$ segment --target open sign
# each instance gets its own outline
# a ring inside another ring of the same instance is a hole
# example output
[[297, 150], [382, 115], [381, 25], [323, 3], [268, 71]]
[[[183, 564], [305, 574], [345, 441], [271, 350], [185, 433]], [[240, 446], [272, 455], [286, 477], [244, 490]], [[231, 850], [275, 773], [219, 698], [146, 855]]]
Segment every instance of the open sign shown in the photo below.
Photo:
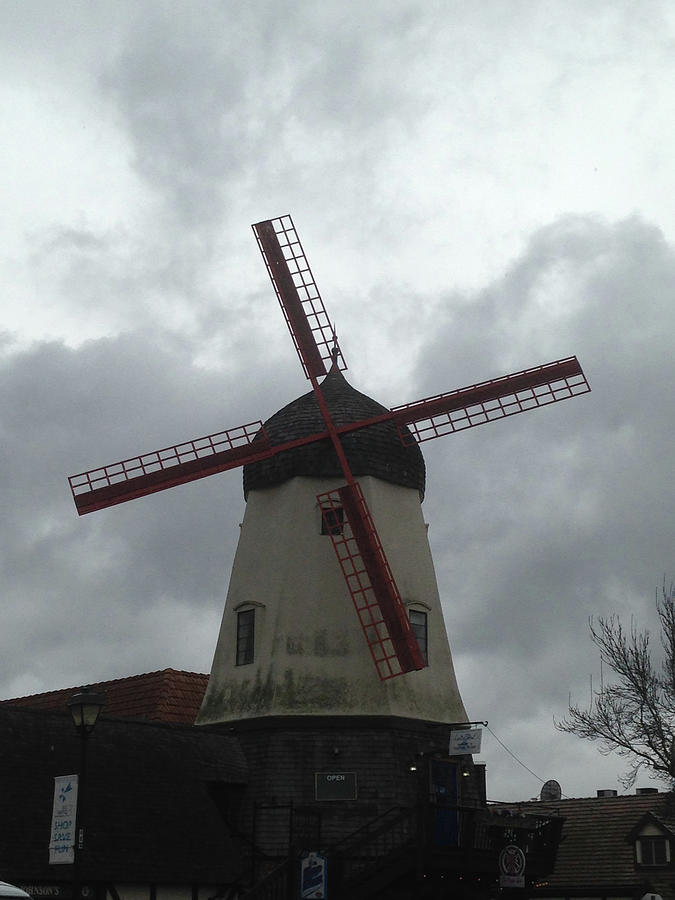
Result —
[[342, 772], [340, 773], [315, 773], [315, 800], [357, 800], [357, 777], [355, 772]]

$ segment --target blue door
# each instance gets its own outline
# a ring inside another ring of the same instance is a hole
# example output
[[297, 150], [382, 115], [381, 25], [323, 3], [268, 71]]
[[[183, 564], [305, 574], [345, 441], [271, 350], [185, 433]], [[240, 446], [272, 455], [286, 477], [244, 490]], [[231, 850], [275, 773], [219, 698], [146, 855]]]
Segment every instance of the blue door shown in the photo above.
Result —
[[437, 846], [458, 846], [459, 840], [458, 817], [457, 805], [458, 801], [458, 773], [456, 763], [444, 760], [432, 760], [431, 767], [431, 789], [433, 801], [436, 805], [434, 812], [433, 837], [433, 843]]

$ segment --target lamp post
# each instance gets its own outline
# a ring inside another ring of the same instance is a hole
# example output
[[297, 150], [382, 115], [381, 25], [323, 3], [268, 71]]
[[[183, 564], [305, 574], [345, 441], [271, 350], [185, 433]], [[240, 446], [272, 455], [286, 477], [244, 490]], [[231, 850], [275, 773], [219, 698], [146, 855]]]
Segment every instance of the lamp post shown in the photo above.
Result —
[[80, 737], [80, 765], [79, 770], [73, 867], [72, 900], [81, 900], [81, 853], [84, 847], [85, 835], [86, 807], [86, 773], [87, 741], [95, 726], [105, 701], [105, 695], [84, 691], [71, 697], [66, 704], [71, 714], [75, 728]]

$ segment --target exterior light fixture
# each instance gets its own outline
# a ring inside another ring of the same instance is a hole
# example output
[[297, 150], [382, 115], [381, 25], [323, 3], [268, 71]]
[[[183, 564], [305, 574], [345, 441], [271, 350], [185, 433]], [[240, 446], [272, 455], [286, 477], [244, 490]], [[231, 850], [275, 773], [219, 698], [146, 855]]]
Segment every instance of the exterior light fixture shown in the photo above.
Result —
[[98, 719], [100, 713], [105, 703], [105, 695], [99, 694], [84, 691], [75, 695], [68, 700], [66, 705], [69, 709], [76, 729], [80, 735], [84, 738], [88, 736], [94, 728]]

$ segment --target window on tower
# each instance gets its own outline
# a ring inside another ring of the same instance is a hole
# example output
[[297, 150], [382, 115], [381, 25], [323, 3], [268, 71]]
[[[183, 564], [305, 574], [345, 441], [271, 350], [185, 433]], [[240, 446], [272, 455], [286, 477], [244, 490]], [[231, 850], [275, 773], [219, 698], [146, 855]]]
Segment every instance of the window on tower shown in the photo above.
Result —
[[248, 609], [237, 612], [236, 653], [236, 665], [243, 665], [252, 663], [254, 658], [255, 615], [255, 609]]
[[425, 662], [428, 663], [428, 646], [427, 623], [427, 613], [419, 610], [409, 609], [409, 617], [412, 629], [418, 643], [421, 652]]
[[321, 509], [322, 516], [321, 525], [321, 535], [334, 535], [341, 534], [343, 530], [344, 510], [342, 507], [325, 507]]

